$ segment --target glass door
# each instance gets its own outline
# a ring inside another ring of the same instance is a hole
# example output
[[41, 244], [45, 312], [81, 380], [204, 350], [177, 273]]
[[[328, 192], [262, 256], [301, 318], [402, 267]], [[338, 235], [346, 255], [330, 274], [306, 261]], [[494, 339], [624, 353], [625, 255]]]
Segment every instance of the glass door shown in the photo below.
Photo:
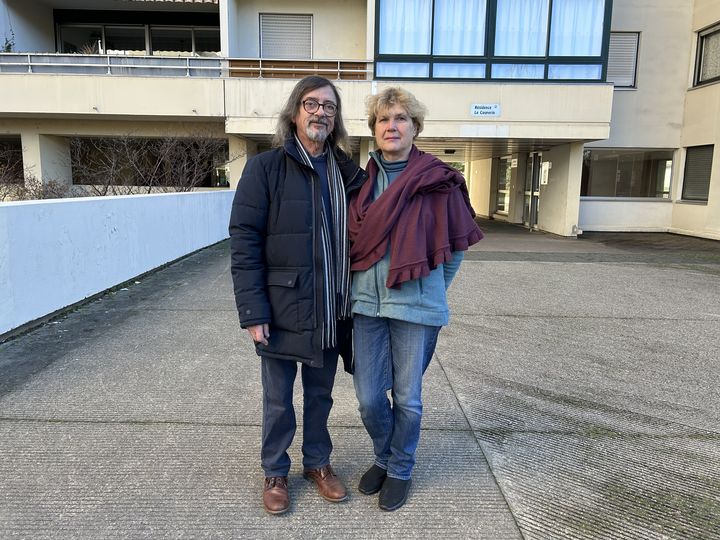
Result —
[[540, 177], [541, 157], [541, 153], [532, 153], [528, 155], [526, 168], [524, 192], [524, 199], [523, 222], [526, 227], [533, 229], [537, 229], [539, 206], [539, 191]]
[[511, 165], [512, 157], [504, 157], [499, 159], [498, 181], [496, 195], [497, 204], [496, 213], [503, 215], [508, 215], [509, 207], [511, 176], [512, 172]]

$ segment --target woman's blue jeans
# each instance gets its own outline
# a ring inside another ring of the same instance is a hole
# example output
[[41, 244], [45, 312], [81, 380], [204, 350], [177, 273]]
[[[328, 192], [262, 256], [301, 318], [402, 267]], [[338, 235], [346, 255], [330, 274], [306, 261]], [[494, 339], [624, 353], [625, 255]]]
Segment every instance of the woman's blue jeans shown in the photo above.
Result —
[[[296, 418], [293, 402], [293, 388], [298, 366], [298, 362], [262, 357], [263, 415], [261, 458], [262, 467], [266, 477], [287, 476], [290, 469], [291, 461], [287, 451], [291, 444], [296, 431]], [[325, 350], [324, 355], [324, 366], [316, 369], [302, 363], [301, 372], [303, 391], [303, 441], [302, 445], [303, 465], [305, 469], [321, 468], [330, 462], [330, 455], [333, 447], [327, 425], [329, 414], [333, 403], [332, 394], [338, 359], [338, 350]]]
[[[359, 410], [366, 429], [372, 439], [376, 465], [386, 470], [389, 477], [406, 480], [411, 478], [420, 433], [422, 413], [422, 378], [434, 352], [440, 327], [417, 324], [395, 319], [354, 315], [353, 334], [355, 361], [354, 384], [359, 404]], [[386, 393], [391, 390], [392, 404]]]

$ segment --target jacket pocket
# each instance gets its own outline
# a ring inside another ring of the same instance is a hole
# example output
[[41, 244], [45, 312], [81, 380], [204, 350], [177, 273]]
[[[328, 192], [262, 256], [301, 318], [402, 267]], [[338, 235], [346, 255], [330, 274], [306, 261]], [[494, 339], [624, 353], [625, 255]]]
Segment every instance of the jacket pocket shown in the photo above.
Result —
[[298, 274], [296, 271], [269, 271], [267, 277], [267, 283], [268, 299], [270, 304], [272, 317], [271, 324], [278, 328], [286, 330], [297, 331], [298, 313], [298, 292], [297, 288]]

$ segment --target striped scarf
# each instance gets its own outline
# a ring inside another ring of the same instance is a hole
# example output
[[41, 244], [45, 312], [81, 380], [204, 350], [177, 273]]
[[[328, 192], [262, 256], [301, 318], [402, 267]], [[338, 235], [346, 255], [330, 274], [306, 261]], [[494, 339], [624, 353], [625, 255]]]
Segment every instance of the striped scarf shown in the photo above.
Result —
[[[324, 316], [322, 338], [322, 349], [328, 349], [337, 346], [337, 320], [350, 317], [350, 296], [349, 245], [347, 223], [347, 207], [346, 196], [341, 174], [331, 146], [326, 142], [328, 182], [331, 206], [330, 215], [326, 212], [325, 204], [321, 204], [321, 234], [323, 269], [323, 296]], [[305, 165], [314, 169], [309, 156], [296, 135], [295, 140], [299, 154]], [[333, 222], [332, 235], [329, 223]]]

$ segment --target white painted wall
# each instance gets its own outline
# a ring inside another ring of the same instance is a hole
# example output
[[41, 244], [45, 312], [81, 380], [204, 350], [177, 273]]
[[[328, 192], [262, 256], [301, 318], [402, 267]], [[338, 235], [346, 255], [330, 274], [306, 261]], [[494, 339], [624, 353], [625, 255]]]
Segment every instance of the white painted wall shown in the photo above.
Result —
[[611, 30], [640, 32], [636, 89], [617, 89], [614, 93], [610, 134], [609, 138], [587, 145], [591, 147], [663, 148], [672, 149], [680, 147], [680, 137], [683, 118], [683, 105], [688, 83], [687, 75], [690, 63], [692, 40], [688, 38], [692, 20], [693, 0], [614, 0]]
[[15, 35], [15, 45], [12, 52], [55, 52], [53, 13], [52, 8], [40, 2], [30, 2], [26, 0], [0, 0], [0, 9], [3, 13], [0, 17], [0, 45], [4, 43], [5, 34], [11, 27]]
[[[720, 239], [720, 144], [720, 84], [715, 83], [690, 89], [687, 93], [685, 101], [685, 113], [682, 132], [681, 151], [682, 158], [678, 160], [676, 178], [680, 178], [684, 173], [685, 148], [700, 145], [714, 144], [714, 152], [707, 203], [681, 201], [682, 193], [682, 181], [674, 182], [674, 197], [676, 201], [673, 211], [673, 218], [671, 232], [694, 235], [714, 239]], [[694, 42], [698, 31], [720, 22], [720, 3], [716, 0], [696, 0], [692, 31], [692, 38]], [[693, 75], [691, 70], [689, 77]]]
[[0, 204], [0, 334], [68, 306], [178, 258], [226, 238], [233, 190], [224, 191], [109, 197], [98, 197], [5, 203]]
[[227, 0], [231, 5], [228, 9], [229, 40], [228, 47], [233, 56], [254, 58], [259, 57], [259, 13], [306, 14], [313, 14], [313, 59], [334, 59], [361, 60], [366, 58], [367, 13], [365, 0], [335, 0], [331, 2], [319, 2], [312, 0], [276, 0], [269, 2], [262, 0]]
[[579, 226], [582, 231], [622, 231], [645, 232], [667, 232], [670, 228], [672, 220], [673, 206], [670, 200], [648, 199], [644, 200], [632, 199], [604, 199], [584, 198], [580, 200]]

